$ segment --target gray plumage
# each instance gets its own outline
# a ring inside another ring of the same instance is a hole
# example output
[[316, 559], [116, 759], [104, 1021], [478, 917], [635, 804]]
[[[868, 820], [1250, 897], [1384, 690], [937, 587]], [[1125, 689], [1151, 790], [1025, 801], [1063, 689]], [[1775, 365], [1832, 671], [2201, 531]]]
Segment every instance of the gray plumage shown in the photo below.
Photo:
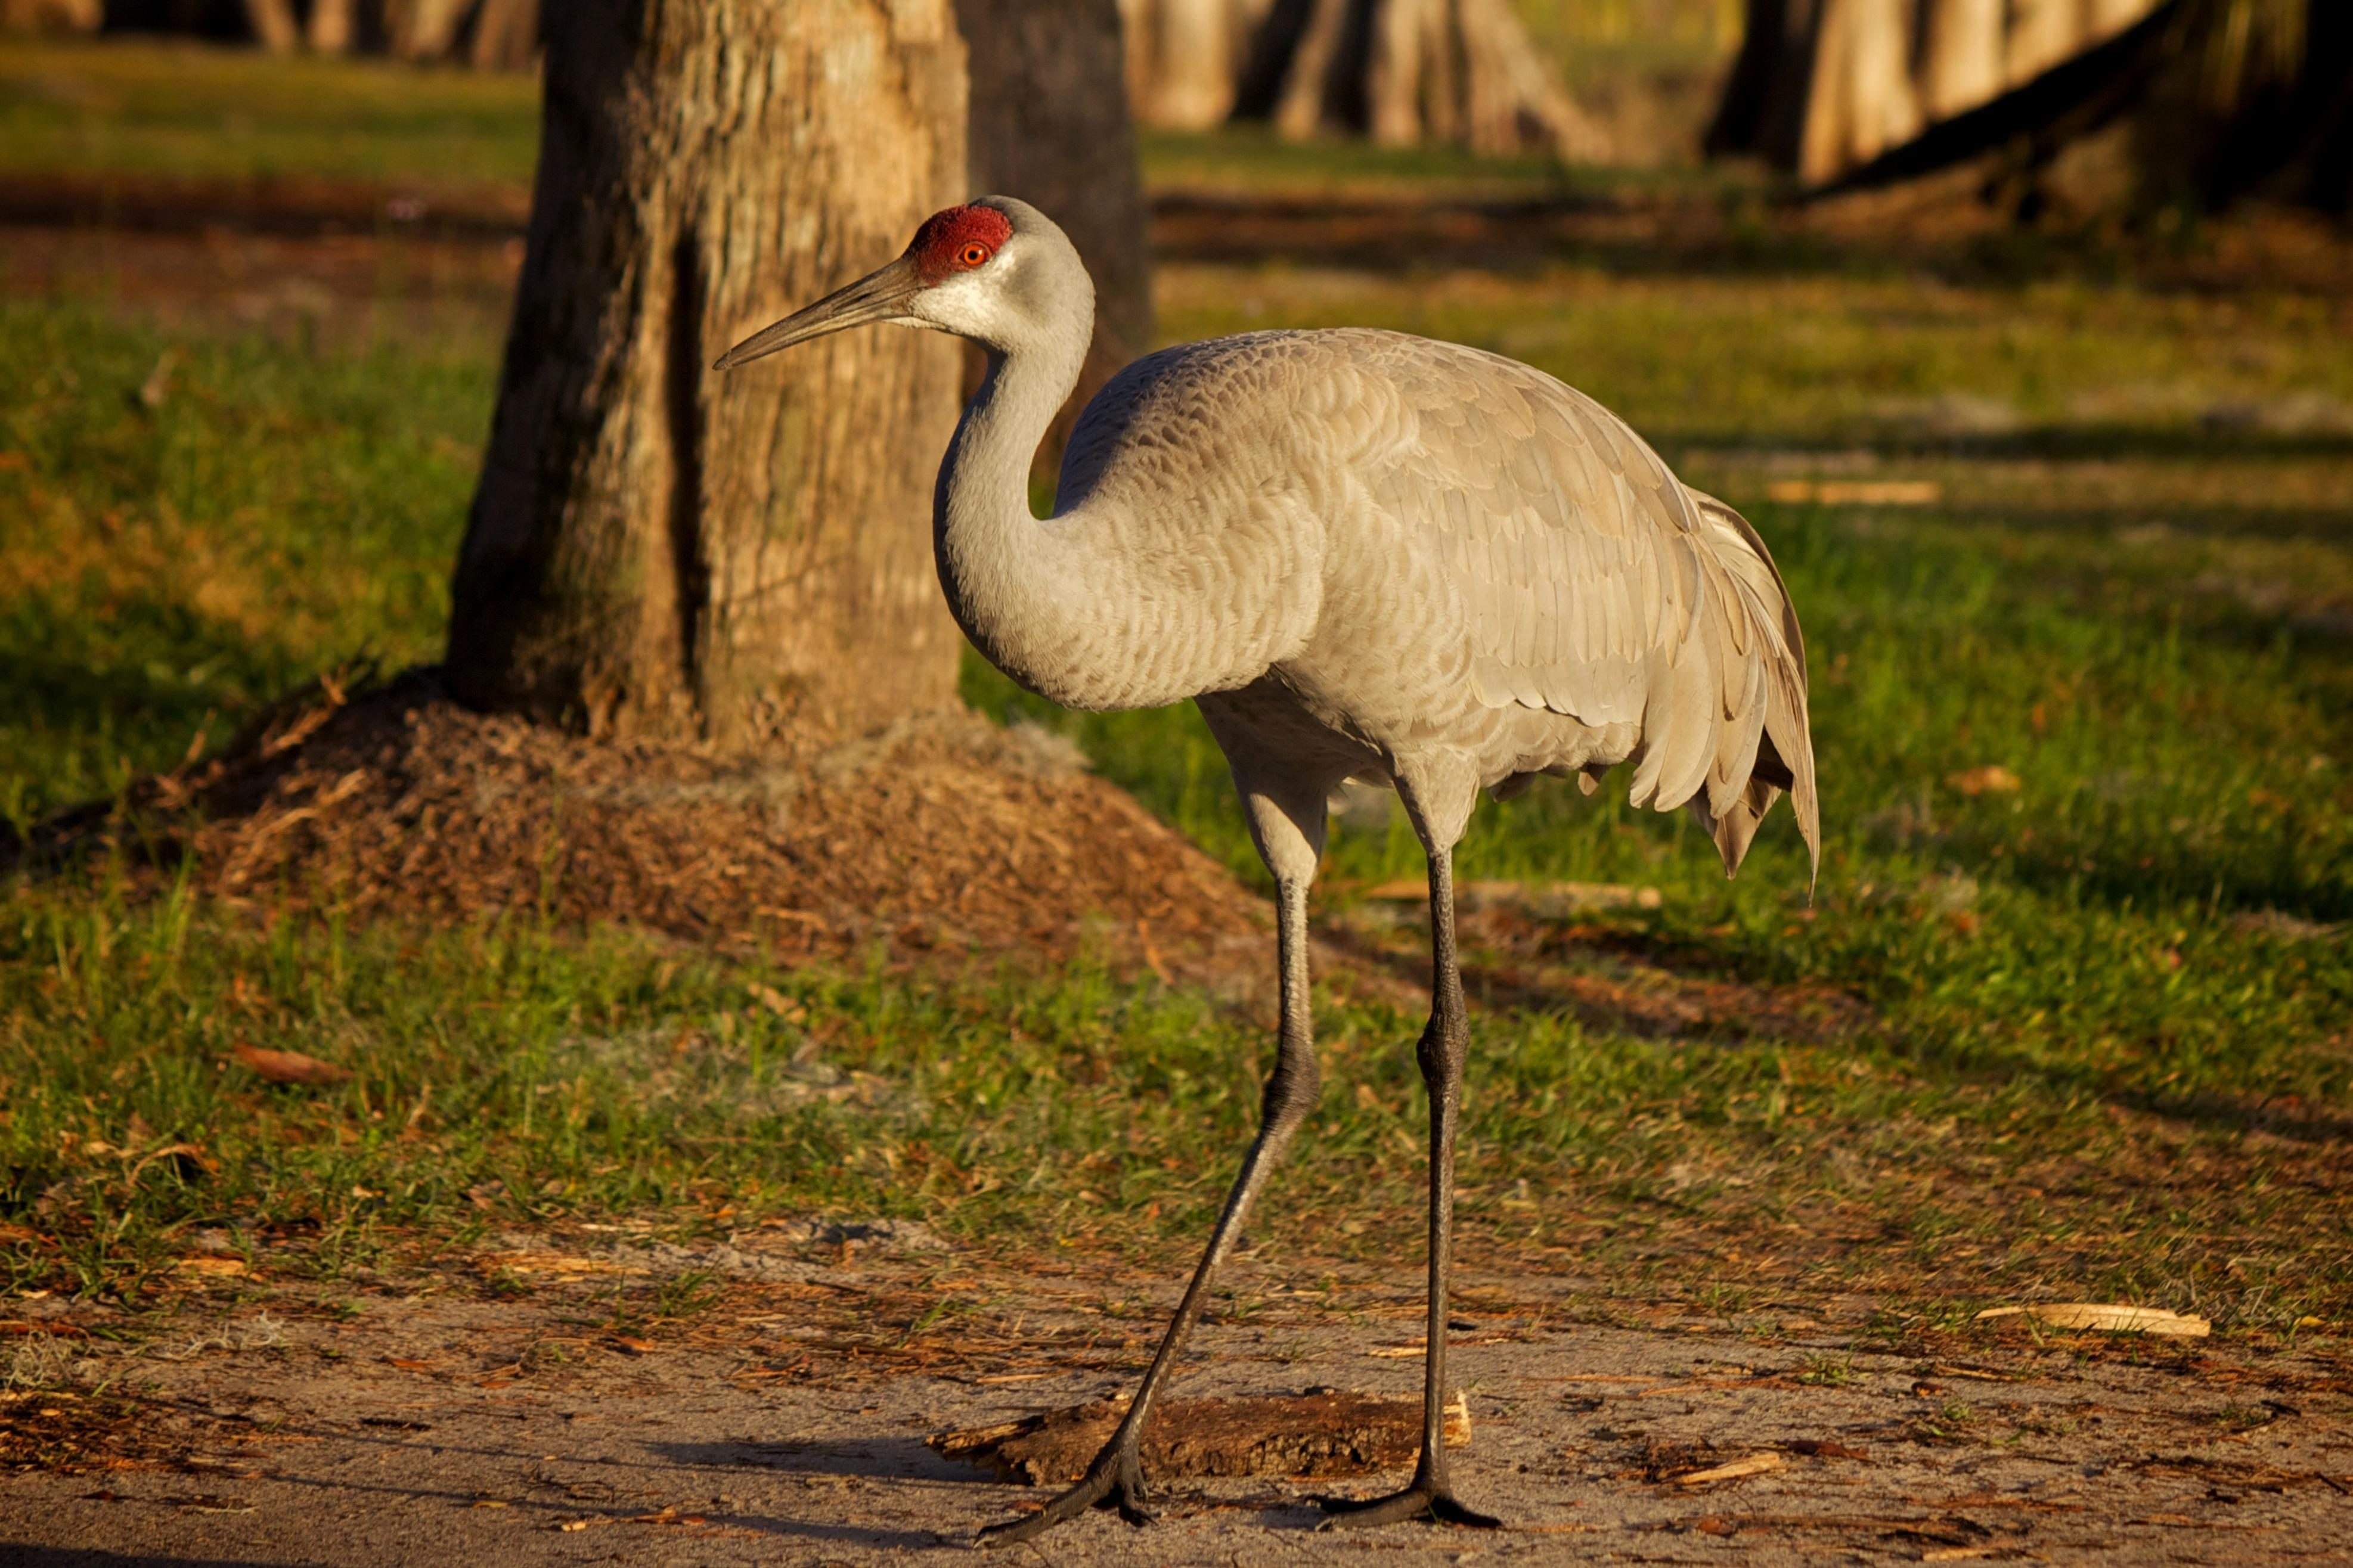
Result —
[[1306, 899], [1324, 842], [1328, 794], [1351, 776], [1394, 785], [1430, 858], [1434, 1007], [1417, 1050], [1432, 1106], [1425, 1438], [1413, 1481], [1389, 1498], [1332, 1505], [1336, 1519], [1493, 1523], [1455, 1500], [1440, 1438], [1452, 1156], [1467, 1029], [1453, 931], [1451, 855], [1482, 788], [1505, 795], [1541, 774], [1577, 775], [1586, 789], [1623, 763], [1636, 805], [1692, 809], [1735, 872], [1772, 802], [1787, 790], [1810, 855], [1819, 843], [1802, 637], [1786, 589], [1760, 538], [1731, 507], [1686, 487], [1629, 426], [1587, 396], [1525, 365], [1466, 347], [1368, 330], [1261, 332], [1174, 348], [1132, 364], [1090, 402], [1068, 446], [1054, 516], [1033, 517], [1026, 490], [1030, 456], [1080, 374], [1092, 321], [1092, 285], [1060, 230], [1024, 203], [994, 196], [934, 217], [901, 259], [748, 340], [719, 363], [724, 368], [862, 321], [930, 326], [981, 342], [990, 364], [940, 468], [934, 525], [940, 579], [956, 619], [984, 656], [1028, 688], [1071, 708], [1118, 710], [1195, 700], [1229, 761], [1258, 848], [1276, 880], [1282, 1019], [1260, 1131], [1152, 1367], [1114, 1436], [1078, 1486], [987, 1539], [1024, 1540], [1098, 1502], [1144, 1519], [1138, 1436], [1246, 1214], [1315, 1100], [1319, 1079], [1308, 1003]]
[[1788, 788], [1810, 847], [1818, 837], [1801, 637], [1786, 590], [1761, 541], [1732, 508], [1683, 486], [1631, 428], [1588, 397], [1524, 364], [1469, 348], [1384, 331], [1343, 330], [1252, 334], [1171, 349], [1131, 365], [1088, 405], [1065, 458], [1057, 523], [1096, 554], [1134, 560], [1141, 570], [1111, 577], [1082, 619], [1040, 644], [1016, 676], [1072, 707], [1127, 707], [1207, 696], [1252, 773], [1297, 768], [1281, 739], [1256, 744], [1244, 715], [1323, 730], [1322, 764], [1382, 782], [1426, 753], [1460, 753], [1481, 785], [1510, 794], [1538, 773], [1580, 773], [1588, 786], [1612, 765], [1631, 761], [1630, 801], [1664, 810], [1690, 803], [1736, 870], [1767, 807]]

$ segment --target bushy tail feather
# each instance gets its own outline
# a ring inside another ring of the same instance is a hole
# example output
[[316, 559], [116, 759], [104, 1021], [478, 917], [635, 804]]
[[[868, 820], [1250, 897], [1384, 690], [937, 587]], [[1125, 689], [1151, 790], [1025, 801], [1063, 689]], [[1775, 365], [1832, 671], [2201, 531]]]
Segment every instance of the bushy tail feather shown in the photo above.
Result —
[[1772, 660], [1767, 671], [1766, 717], [1755, 763], [1743, 790], [1720, 812], [1710, 812], [1706, 791], [1691, 799], [1691, 810], [1716, 844], [1728, 877], [1736, 875], [1765, 815], [1784, 789], [1790, 795], [1793, 813], [1810, 856], [1809, 900], [1820, 878], [1820, 826], [1809, 709], [1809, 684], [1802, 633], [1784, 581], [1763, 540], [1742, 515], [1719, 500], [1694, 490], [1690, 493], [1703, 512], [1734, 532], [1764, 568], [1765, 577], [1727, 562], [1778, 613], [1779, 631], [1788, 657]]

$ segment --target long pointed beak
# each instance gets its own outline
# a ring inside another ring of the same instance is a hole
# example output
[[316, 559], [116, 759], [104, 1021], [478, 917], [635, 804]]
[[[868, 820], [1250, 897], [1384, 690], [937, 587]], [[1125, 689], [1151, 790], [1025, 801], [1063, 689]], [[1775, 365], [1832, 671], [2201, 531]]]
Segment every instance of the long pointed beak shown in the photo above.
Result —
[[903, 257], [742, 341], [713, 363], [713, 370], [729, 370], [809, 340], [864, 324], [906, 321], [906, 304], [923, 286], [911, 260]]

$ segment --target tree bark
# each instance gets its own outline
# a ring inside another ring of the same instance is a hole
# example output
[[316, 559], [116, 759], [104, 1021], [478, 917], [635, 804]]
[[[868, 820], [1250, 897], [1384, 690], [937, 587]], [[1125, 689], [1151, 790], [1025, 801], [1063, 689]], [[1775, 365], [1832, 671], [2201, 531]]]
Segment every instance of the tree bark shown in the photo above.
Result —
[[2010, 85], [2033, 79], [2078, 50], [2084, 38], [2085, 18], [2082, 0], [2012, 0], [2006, 41], [2006, 79]]
[[2161, 0], [1748, 0], [1746, 37], [1705, 144], [1711, 153], [1755, 153], [1811, 184], [1826, 184], [1918, 137], [1928, 128], [1970, 112], [2090, 49], [2146, 16]]
[[2007, 87], [2005, 55], [2007, 0], [1926, 0], [1919, 49], [1918, 77], [1922, 109], [1930, 121], [1946, 119], [1992, 100]]
[[1362, 134], [1388, 146], [1449, 140], [1491, 154], [1539, 151], [1584, 159], [1607, 155], [1600, 132], [1577, 110], [1505, 0], [1122, 0], [1128, 21], [1128, 79], [1139, 115], [1148, 125], [1195, 129], [1228, 116], [1271, 121], [1286, 139]]
[[268, 51], [274, 54], [292, 53], [300, 45], [300, 34], [291, 0], [245, 0], [246, 15], [256, 39]]
[[93, 33], [100, 30], [104, 18], [101, 0], [0, 0], [0, 32], [48, 33]]
[[390, 52], [399, 58], [419, 62], [442, 59], [451, 53], [465, 21], [471, 0], [384, 0], [384, 22]]
[[1222, 122], [1231, 111], [1253, 30], [1264, 18], [1271, 0], [1120, 0], [1124, 34], [1128, 96], [1138, 121], [1168, 130], [1204, 130]]
[[538, 50], [540, 0], [480, 0], [469, 48], [470, 63], [477, 69], [521, 70], [530, 67]]
[[[1931, 125], [1921, 136], [1840, 177], [1832, 191], [1869, 189], [1915, 180], [1975, 159], [1998, 157], [2012, 164], [2008, 184], [2027, 181], [2029, 195], [2065, 151], [2121, 128], [2130, 179], [2121, 189], [2142, 212], [2184, 203], [2213, 209], [2256, 190], [2337, 213], [2353, 205], [2353, 11], [2340, 0], [2162, 0], [2139, 17], [1988, 102]], [[2101, 0], [2084, 14], [2105, 27], [2123, 14], [2123, 0]]]
[[447, 679], [462, 700], [564, 721], [596, 735], [692, 738], [739, 750], [786, 732], [825, 739], [953, 700], [961, 645], [934, 583], [929, 525], [932, 478], [956, 416], [956, 345], [940, 335], [880, 327], [836, 336], [717, 381], [706, 367], [726, 345], [898, 253], [923, 216], [965, 195], [965, 56], [946, 0], [569, 0], [547, 13], [543, 143], [526, 256], [491, 437], [454, 583]]
[[1799, 177], [1810, 183], [1822, 182], [1915, 135], [1923, 123], [1911, 82], [1906, 0], [1821, 0], [1813, 46], [1813, 67], [1794, 161]]
[[313, 53], [323, 55], [342, 55], [350, 53], [356, 41], [358, 16], [356, 0], [313, 0], [306, 24], [306, 46]]
[[969, 122], [970, 190], [1015, 195], [1042, 209], [1064, 229], [1078, 249], [1096, 286], [1096, 332], [1078, 389], [1039, 454], [1039, 467], [1051, 475], [1075, 413], [1112, 374], [1150, 346], [1153, 329], [1146, 210], [1124, 86], [1119, 0], [956, 0], [974, 85]]

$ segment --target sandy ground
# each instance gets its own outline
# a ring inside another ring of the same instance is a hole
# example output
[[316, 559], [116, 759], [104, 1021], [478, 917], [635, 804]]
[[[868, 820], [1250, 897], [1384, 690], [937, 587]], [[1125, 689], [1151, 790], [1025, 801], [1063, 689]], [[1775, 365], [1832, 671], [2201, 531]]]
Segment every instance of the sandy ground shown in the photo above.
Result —
[[[339, 1313], [293, 1289], [195, 1309], [134, 1348], [16, 1333], [83, 1359], [55, 1380], [80, 1393], [14, 1393], [0, 1406], [0, 1434], [84, 1424], [75, 1458], [0, 1475], [0, 1562], [9, 1564], [858, 1563], [940, 1560], [969, 1552], [976, 1527], [1034, 1505], [1042, 1495], [934, 1456], [927, 1436], [1101, 1397], [1129, 1384], [1175, 1286], [1100, 1268], [991, 1273], [942, 1252], [826, 1263], [823, 1248], [750, 1246], [708, 1251], [515, 1252], [482, 1268], [534, 1283], [528, 1297], [364, 1295]], [[2000, 1561], [2221, 1563], [2353, 1560], [2353, 1366], [2331, 1351], [2176, 1341], [1883, 1332], [1860, 1298], [1785, 1304], [1742, 1321], [1588, 1296], [1569, 1281], [1472, 1276], [1463, 1279], [1456, 1368], [1474, 1424], [1457, 1462], [1463, 1493], [1507, 1521], [1493, 1534], [1411, 1527], [1316, 1534], [1315, 1489], [1368, 1493], [1378, 1481], [1170, 1480], [1151, 1529], [1094, 1514], [1004, 1560], [1059, 1564], [1265, 1564], [1294, 1563]], [[1200, 1341], [1180, 1394], [1414, 1393], [1417, 1278], [1255, 1259]], [[622, 1332], [611, 1328], [612, 1293], [690, 1267], [733, 1281], [691, 1316]], [[105, 1327], [85, 1309], [20, 1301], [25, 1328]], [[1683, 1484], [1677, 1475], [1760, 1454], [1775, 1468], [1733, 1480]]]

